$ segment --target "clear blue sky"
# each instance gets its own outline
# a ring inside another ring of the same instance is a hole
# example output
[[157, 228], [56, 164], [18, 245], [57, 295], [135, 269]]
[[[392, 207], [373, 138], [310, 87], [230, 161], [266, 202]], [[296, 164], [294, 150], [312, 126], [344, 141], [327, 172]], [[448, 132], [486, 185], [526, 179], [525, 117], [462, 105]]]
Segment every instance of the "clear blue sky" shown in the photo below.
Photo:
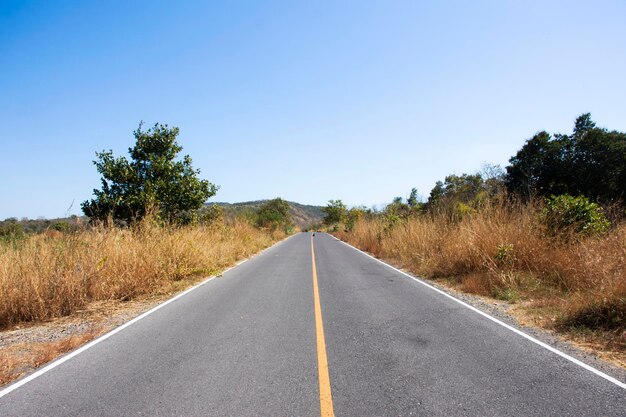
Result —
[[570, 132], [576, 115], [589, 111], [600, 126], [626, 131], [626, 3], [622, 1], [372, 1], [243, 1], [229, 2], [187, 1], [1, 1], [0, 8], [0, 217], [63, 217], [73, 200], [72, 213], [80, 214], [80, 202], [90, 197], [100, 178], [92, 164], [95, 150], [110, 149], [121, 156], [133, 142], [132, 132], [142, 119], [149, 125], [159, 122], [181, 127], [179, 141], [206, 178], [222, 187], [212, 201], [240, 201], [277, 197], [313, 204], [325, 204], [328, 199], [340, 198], [350, 205], [387, 203], [395, 196], [406, 196], [414, 185], [426, 197], [436, 181], [451, 173], [476, 172], [484, 162], [504, 165], [535, 131]]

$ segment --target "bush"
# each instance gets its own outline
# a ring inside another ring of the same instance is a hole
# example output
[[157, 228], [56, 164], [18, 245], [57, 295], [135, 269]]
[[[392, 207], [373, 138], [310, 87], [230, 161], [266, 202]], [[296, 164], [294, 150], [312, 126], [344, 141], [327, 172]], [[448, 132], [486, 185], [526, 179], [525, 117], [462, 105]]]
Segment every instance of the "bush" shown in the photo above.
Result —
[[23, 226], [13, 221], [7, 221], [0, 225], [0, 242], [10, 243], [14, 243], [25, 238], [26, 236]]
[[341, 223], [345, 221], [348, 214], [347, 208], [346, 207], [342, 200], [329, 200], [328, 205], [321, 210], [324, 212], [324, 217], [323, 221], [325, 225], [329, 226], [334, 224]]
[[216, 204], [212, 204], [201, 211], [200, 218], [200, 222], [205, 225], [219, 225], [224, 223], [224, 217], [223, 208]]
[[275, 198], [277, 199], [270, 200], [264, 203], [259, 209], [256, 215], [255, 226], [263, 228], [269, 228], [273, 230], [277, 230], [280, 228], [286, 231], [293, 228], [293, 225], [291, 219], [289, 203], [280, 198]]
[[70, 224], [66, 222], [63, 222], [59, 221], [52, 224], [51, 229], [54, 230], [64, 233], [66, 233], [70, 232]]
[[610, 223], [606, 217], [603, 210], [598, 204], [590, 202], [585, 196], [580, 196], [574, 197], [566, 194], [558, 196], [552, 196], [546, 199], [546, 206], [542, 213], [543, 220], [551, 234], [556, 236], [564, 233], [573, 232], [586, 235], [595, 235], [603, 233], [608, 230]]

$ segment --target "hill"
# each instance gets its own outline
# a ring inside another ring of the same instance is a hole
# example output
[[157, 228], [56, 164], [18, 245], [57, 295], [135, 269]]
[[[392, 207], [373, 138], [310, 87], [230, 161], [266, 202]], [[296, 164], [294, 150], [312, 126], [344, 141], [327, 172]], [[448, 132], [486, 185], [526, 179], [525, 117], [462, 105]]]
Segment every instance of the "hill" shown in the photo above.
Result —
[[[291, 217], [295, 225], [302, 229], [305, 229], [317, 223], [321, 222], [323, 217], [322, 206], [307, 205], [288, 201]], [[238, 215], [243, 215], [255, 212], [262, 204], [269, 200], [259, 200], [255, 201], [232, 203], [218, 202], [206, 204], [208, 205], [215, 204], [223, 208], [226, 216], [231, 217]]]

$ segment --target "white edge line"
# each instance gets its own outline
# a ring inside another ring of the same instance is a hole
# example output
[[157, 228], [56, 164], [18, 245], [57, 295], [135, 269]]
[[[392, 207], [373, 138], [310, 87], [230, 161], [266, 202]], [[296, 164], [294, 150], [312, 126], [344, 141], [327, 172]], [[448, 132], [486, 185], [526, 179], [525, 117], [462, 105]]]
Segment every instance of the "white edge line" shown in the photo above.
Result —
[[1, 398], [31, 381], [35, 379], [60, 365], [90, 348], [103, 341], [126, 328], [194, 290], [202, 286], [212, 280], [221, 276], [236, 267], [246, 262], [253, 257], [259, 256], [266, 251], [285, 241], [290, 237], [297, 235], [293, 234], [282, 240], [247, 258], [224, 270], [218, 275], [210, 276], [201, 282], [193, 286], [147, 311], [118, 327], [64, 356], [50, 363], [44, 367], [1, 390], [0, 391], [0, 398]]
[[599, 376], [623, 389], [626, 389], [626, 384], [613, 377], [545, 343], [531, 336], [512, 326], [507, 324], [492, 316], [480, 310], [429, 284], [369, 254], [331, 235], [329, 235], [349, 247], [376, 261], [417, 282], [443, 295], [509, 330], [546, 349], [579, 366]]

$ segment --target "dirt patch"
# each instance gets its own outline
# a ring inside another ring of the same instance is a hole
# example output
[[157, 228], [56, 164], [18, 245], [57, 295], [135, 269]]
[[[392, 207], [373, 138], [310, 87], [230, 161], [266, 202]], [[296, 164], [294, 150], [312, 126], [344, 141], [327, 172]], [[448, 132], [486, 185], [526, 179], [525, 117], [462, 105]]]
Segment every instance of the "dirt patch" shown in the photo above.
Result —
[[117, 327], [166, 300], [170, 295], [163, 295], [123, 302], [119, 301], [103, 301], [91, 303], [85, 309], [81, 310], [70, 316], [55, 319], [42, 323], [31, 323], [15, 326], [0, 333], [0, 387], [7, 384], [33, 372], [39, 367]]

